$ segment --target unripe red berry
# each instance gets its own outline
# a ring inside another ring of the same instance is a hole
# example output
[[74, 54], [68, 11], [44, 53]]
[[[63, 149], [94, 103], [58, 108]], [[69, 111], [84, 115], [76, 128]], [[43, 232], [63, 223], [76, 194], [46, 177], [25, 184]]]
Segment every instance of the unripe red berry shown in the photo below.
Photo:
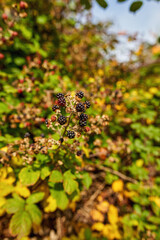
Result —
[[41, 118], [41, 122], [45, 122], [45, 118]]
[[0, 61], [2, 58], [3, 60], [5, 56], [4, 55], [4, 54], [0, 53]]
[[12, 31], [12, 37], [14, 37], [18, 36], [18, 32], [14, 31], [13, 33]]
[[90, 127], [86, 126], [88, 127], [85, 127], [85, 131], [88, 132], [90, 131]]
[[19, 82], [22, 83], [24, 82], [24, 79], [20, 79]]
[[18, 93], [20, 94], [24, 91], [22, 89], [18, 89]]
[[35, 89], [37, 93], [38, 91], [39, 93], [40, 89], [38, 87]]
[[22, 1], [20, 3], [20, 7], [21, 9], [25, 9], [28, 8], [28, 4], [26, 2]]
[[2, 15], [2, 19], [5, 20], [7, 20], [8, 19], [8, 15], [7, 17], [6, 13], [3, 13]]
[[51, 117], [51, 121], [54, 122], [56, 121], [56, 118], [53, 114]]
[[28, 127], [32, 124], [30, 122], [26, 122], [26, 127]]

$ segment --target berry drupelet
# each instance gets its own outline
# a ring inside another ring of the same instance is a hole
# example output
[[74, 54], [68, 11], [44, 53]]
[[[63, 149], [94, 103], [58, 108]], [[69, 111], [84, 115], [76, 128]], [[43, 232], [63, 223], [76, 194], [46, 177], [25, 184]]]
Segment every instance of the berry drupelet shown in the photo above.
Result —
[[84, 93], [81, 91], [80, 91], [76, 93], [76, 96], [81, 99], [84, 97]]
[[24, 136], [24, 138], [26, 138], [30, 137], [30, 133], [26, 132]]
[[87, 122], [84, 120], [80, 120], [79, 123], [80, 126], [83, 127], [87, 125]]
[[68, 138], [73, 139], [75, 136], [75, 132], [73, 131], [67, 131], [67, 134]]
[[58, 99], [63, 98], [64, 98], [64, 94], [60, 93], [59, 92], [56, 96]]
[[80, 120], [82, 120], [86, 121], [88, 119], [88, 115], [83, 113], [81, 113], [80, 118]]
[[66, 101], [64, 97], [62, 97], [58, 99], [58, 105], [64, 107], [66, 105]]
[[79, 102], [76, 106], [76, 111], [79, 112], [84, 112], [85, 111], [85, 107], [84, 104], [80, 103]]
[[64, 116], [62, 115], [58, 117], [58, 122], [60, 125], [64, 125], [67, 121], [67, 118]]
[[55, 111], [60, 108], [59, 107], [58, 105], [57, 105], [53, 105], [52, 110]]
[[85, 101], [85, 103], [84, 103], [86, 107], [86, 108], [90, 108], [91, 105], [89, 101]]

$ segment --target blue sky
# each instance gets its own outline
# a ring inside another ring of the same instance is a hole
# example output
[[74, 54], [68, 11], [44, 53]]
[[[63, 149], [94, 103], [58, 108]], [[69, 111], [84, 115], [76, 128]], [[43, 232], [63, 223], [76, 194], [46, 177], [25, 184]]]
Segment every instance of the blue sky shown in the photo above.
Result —
[[138, 10], [135, 14], [130, 12], [129, 11], [129, 7], [133, 1], [129, 0], [125, 2], [121, 3], [117, 3], [117, 0], [108, 0], [109, 7], [105, 10], [102, 8], [94, 1], [94, 3], [92, 11], [93, 15], [93, 20], [95, 21], [102, 20], [111, 20], [114, 22], [114, 26], [111, 28], [115, 31], [126, 31], [130, 33], [134, 33], [137, 32], [141, 35], [140, 36], [150, 41], [153, 41], [154, 37], [153, 38], [154, 34], [158, 36], [159, 34], [160, 36], [160, 1], [159, 3], [155, 1], [149, 1], [143, 0], [144, 3], [140, 10]]

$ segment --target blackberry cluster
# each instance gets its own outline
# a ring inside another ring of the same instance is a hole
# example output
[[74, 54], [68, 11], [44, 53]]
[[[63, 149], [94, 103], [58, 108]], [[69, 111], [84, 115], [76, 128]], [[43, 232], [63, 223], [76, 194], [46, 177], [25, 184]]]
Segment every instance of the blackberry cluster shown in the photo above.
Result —
[[84, 104], [80, 103], [79, 102], [76, 106], [76, 111], [79, 112], [84, 112], [85, 111], [85, 107]]
[[58, 99], [63, 98], [64, 98], [64, 94], [60, 93], [59, 92], [56, 96]]
[[30, 133], [26, 132], [24, 136], [24, 138], [30, 137]]
[[59, 107], [58, 105], [57, 105], [53, 105], [52, 110], [55, 111], [60, 108]]
[[86, 107], [86, 108], [90, 108], [91, 105], [89, 101], [85, 101], [85, 103], [84, 103]]
[[68, 138], [73, 139], [75, 136], [75, 132], [73, 131], [67, 131], [67, 134]]
[[82, 154], [82, 150], [78, 150], [80, 151], [77, 151], [76, 155], [79, 156], [83, 155]]
[[66, 101], [64, 97], [62, 97], [58, 99], [58, 105], [64, 107], [66, 105]]
[[88, 119], [88, 115], [87, 114], [81, 113], [80, 118], [80, 120], [86, 121]]
[[84, 93], [81, 91], [80, 91], [76, 93], [76, 96], [81, 99], [84, 97]]
[[79, 123], [80, 126], [83, 127], [87, 125], [87, 121], [83, 120], [80, 120]]
[[58, 120], [57, 120], [60, 125], [64, 125], [67, 121], [67, 118], [64, 116], [62, 115], [58, 117]]

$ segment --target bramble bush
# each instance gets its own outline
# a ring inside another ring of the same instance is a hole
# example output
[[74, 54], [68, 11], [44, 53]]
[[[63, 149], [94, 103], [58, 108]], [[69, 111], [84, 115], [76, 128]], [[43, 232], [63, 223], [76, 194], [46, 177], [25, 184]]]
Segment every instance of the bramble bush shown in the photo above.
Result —
[[[20, 239], [24, 240], [47, 239], [59, 239], [68, 240], [82, 239], [86, 240], [107, 239], [129, 239], [133, 240], [142, 239], [159, 239], [160, 207], [159, 175], [160, 163], [159, 155], [160, 129], [159, 107], [160, 93], [159, 87], [160, 73], [159, 67], [160, 47], [158, 43], [153, 46], [143, 42], [137, 51], [131, 53], [131, 58], [125, 63], [117, 63], [114, 53], [120, 38], [114, 34], [108, 34], [108, 30], [111, 23], [101, 23], [93, 24], [90, 17], [90, 12], [85, 11], [83, 5], [80, 1], [40, 1], [38, 5], [36, 0], [16, 3], [10, 1], [1, 3], [3, 7], [0, 12], [0, 103], [0, 239]], [[125, 34], [125, 38], [129, 41], [136, 41], [135, 37]]]

